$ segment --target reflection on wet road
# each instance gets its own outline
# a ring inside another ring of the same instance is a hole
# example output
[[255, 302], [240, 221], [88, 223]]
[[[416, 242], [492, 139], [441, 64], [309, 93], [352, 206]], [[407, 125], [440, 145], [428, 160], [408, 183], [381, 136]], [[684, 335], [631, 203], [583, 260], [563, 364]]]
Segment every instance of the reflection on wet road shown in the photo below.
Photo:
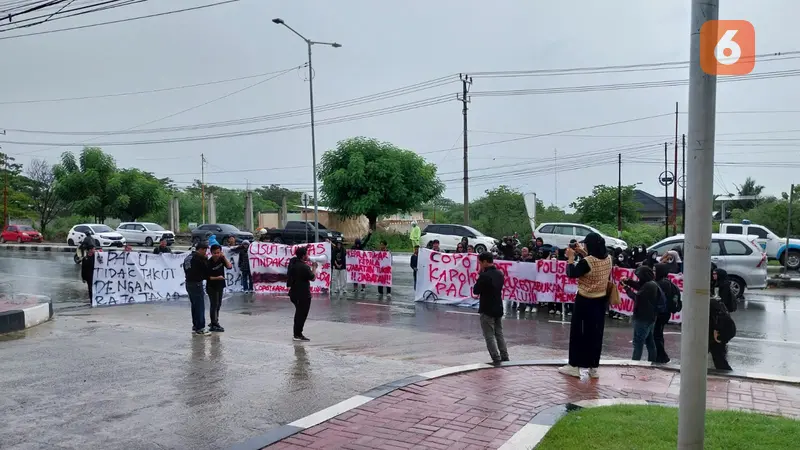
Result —
[[[307, 330], [311, 343], [293, 344], [290, 337], [293, 306], [286, 297], [239, 294], [225, 296], [222, 318], [227, 333], [206, 338], [191, 337], [188, 301], [91, 309], [86, 306], [86, 289], [69, 254], [29, 255], [0, 253], [0, 293], [21, 292], [52, 297], [56, 313], [54, 321], [21, 333], [0, 337], [0, 358], [3, 362], [0, 390], [13, 393], [0, 398], [0, 442], [3, 448], [222, 448], [280, 424], [284, 424], [387, 381], [443, 366], [485, 361], [487, 357], [475, 310], [412, 302], [412, 279], [407, 260], [395, 262], [393, 298], [379, 297], [376, 288], [367, 288], [367, 292], [318, 297], [313, 301]], [[734, 315], [739, 333], [730, 346], [731, 364], [738, 370], [795, 376], [800, 370], [800, 359], [790, 357], [800, 349], [800, 300], [794, 290], [772, 290], [750, 293]], [[570, 325], [545, 312], [512, 312], [503, 323], [512, 359], [566, 358]], [[627, 322], [608, 320], [604, 344], [604, 357], [629, 358], [632, 329]], [[680, 327], [670, 326], [667, 337], [668, 351], [677, 361], [680, 347]]]

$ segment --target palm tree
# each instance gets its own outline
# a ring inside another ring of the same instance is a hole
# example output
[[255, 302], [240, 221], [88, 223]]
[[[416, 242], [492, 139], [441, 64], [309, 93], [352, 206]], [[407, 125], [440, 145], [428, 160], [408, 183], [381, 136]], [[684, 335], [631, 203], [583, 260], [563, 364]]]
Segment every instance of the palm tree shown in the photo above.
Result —
[[[756, 184], [756, 181], [751, 177], [747, 177], [743, 184], [736, 186], [739, 196], [761, 196], [764, 186]], [[737, 209], [748, 210], [754, 208], [756, 204], [756, 200], [743, 200], [737, 203]]]

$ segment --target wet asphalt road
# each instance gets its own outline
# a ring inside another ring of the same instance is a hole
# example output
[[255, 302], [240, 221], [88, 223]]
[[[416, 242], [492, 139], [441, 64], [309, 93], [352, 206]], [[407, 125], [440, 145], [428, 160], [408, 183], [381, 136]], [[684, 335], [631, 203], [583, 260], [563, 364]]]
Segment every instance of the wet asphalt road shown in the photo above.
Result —
[[[227, 333], [206, 338], [190, 336], [188, 301], [91, 309], [84, 303], [85, 290], [70, 254], [34, 255], [0, 253], [0, 293], [46, 294], [54, 300], [55, 320], [22, 333], [0, 337], [0, 390], [6, 394], [0, 400], [0, 448], [223, 448], [280, 424], [284, 424], [387, 381], [444, 366], [486, 361], [487, 357], [475, 311], [413, 302], [408, 258], [396, 258], [393, 299], [379, 298], [374, 287], [363, 294], [315, 298], [306, 330], [313, 342], [295, 345], [290, 339], [293, 307], [287, 298], [236, 294], [225, 298], [222, 319]], [[739, 333], [730, 346], [730, 360], [734, 368], [754, 372], [797, 375], [800, 362], [793, 354], [800, 349], [800, 298], [795, 290], [773, 289], [750, 293], [734, 316]], [[547, 313], [512, 313], [504, 325], [512, 359], [565, 358], [570, 325]], [[603, 357], [629, 358], [631, 326], [623, 321], [607, 321]], [[677, 360], [680, 343], [680, 327], [674, 326], [667, 331], [668, 352]]]

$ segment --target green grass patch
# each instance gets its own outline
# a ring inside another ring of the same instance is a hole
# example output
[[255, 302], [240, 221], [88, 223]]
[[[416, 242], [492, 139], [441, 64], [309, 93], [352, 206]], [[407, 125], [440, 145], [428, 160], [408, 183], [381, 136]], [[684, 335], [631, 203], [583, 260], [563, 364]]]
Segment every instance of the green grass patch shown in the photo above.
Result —
[[[545, 450], [580, 449], [627, 450], [675, 450], [677, 443], [678, 421], [678, 409], [671, 407], [620, 405], [582, 409], [568, 414], [551, 429], [536, 449]], [[710, 450], [716, 449], [723, 450], [781, 449], [800, 448], [800, 421], [779, 417], [736, 411], [710, 411], [706, 412], [705, 437], [705, 449]]]

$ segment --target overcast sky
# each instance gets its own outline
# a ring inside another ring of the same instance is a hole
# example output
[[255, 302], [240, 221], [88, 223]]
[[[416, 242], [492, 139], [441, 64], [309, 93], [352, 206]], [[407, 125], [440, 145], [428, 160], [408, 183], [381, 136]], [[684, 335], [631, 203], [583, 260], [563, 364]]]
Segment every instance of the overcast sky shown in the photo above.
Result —
[[[303, 70], [182, 89], [162, 89], [287, 70], [306, 63], [306, 47], [302, 40], [270, 20], [278, 16], [312, 40], [340, 42], [343, 48], [314, 47], [314, 60], [318, 158], [340, 140], [363, 134], [415, 151], [437, 165], [448, 197], [462, 201], [462, 124], [459, 73], [539, 70], [688, 61], [690, 1], [631, 0], [559, 2], [450, 0], [389, 2], [357, 1], [242, 0], [236, 3], [168, 16], [24, 38], [0, 40], [0, 129], [88, 132], [157, 129], [263, 116], [269, 119], [228, 127], [202, 127], [191, 130], [105, 136], [35, 134], [10, 131], [0, 141], [76, 144], [66, 148], [2, 143], [3, 151], [26, 163], [36, 156], [55, 162], [64, 150], [79, 151], [82, 144], [159, 140], [267, 129], [271, 132], [220, 139], [138, 145], [103, 145], [121, 167], [137, 167], [186, 185], [200, 176], [200, 153], [207, 157], [206, 182], [240, 188], [273, 183], [311, 192], [310, 129], [277, 130], [280, 126], [308, 123], [308, 114], [273, 115], [308, 108], [308, 84]], [[525, 95], [496, 95], [505, 91], [687, 79], [688, 67], [674, 69], [639, 68], [622, 72], [499, 77], [475, 76], [469, 105], [471, 198], [501, 184], [536, 193], [546, 202], [566, 206], [576, 197], [588, 194], [595, 184], [617, 184], [616, 153], [623, 152], [623, 184], [643, 183], [644, 190], [663, 196], [657, 177], [663, 169], [664, 141], [669, 141], [669, 164], [672, 171], [675, 101], [687, 112], [688, 88], [684, 86]], [[800, 179], [799, 77], [791, 76], [719, 84], [715, 193], [732, 192], [749, 174], [776, 196]], [[720, 13], [722, 19], [746, 19], [755, 24], [758, 54], [800, 50], [796, 0], [723, 0]], [[126, 18], [211, 3], [217, 0], [154, 0], [21, 30], [31, 32]], [[386, 98], [326, 108], [322, 106], [446, 77], [450, 78]], [[800, 54], [756, 64], [755, 74], [800, 69]], [[162, 92], [67, 101], [28, 102], [149, 90]], [[532, 136], [623, 121], [627, 123], [541, 137]], [[679, 134], [687, 131], [687, 114], [679, 114]], [[226, 98], [199, 106], [269, 78], [276, 77]], [[370, 117], [349, 120], [366, 111]]]

